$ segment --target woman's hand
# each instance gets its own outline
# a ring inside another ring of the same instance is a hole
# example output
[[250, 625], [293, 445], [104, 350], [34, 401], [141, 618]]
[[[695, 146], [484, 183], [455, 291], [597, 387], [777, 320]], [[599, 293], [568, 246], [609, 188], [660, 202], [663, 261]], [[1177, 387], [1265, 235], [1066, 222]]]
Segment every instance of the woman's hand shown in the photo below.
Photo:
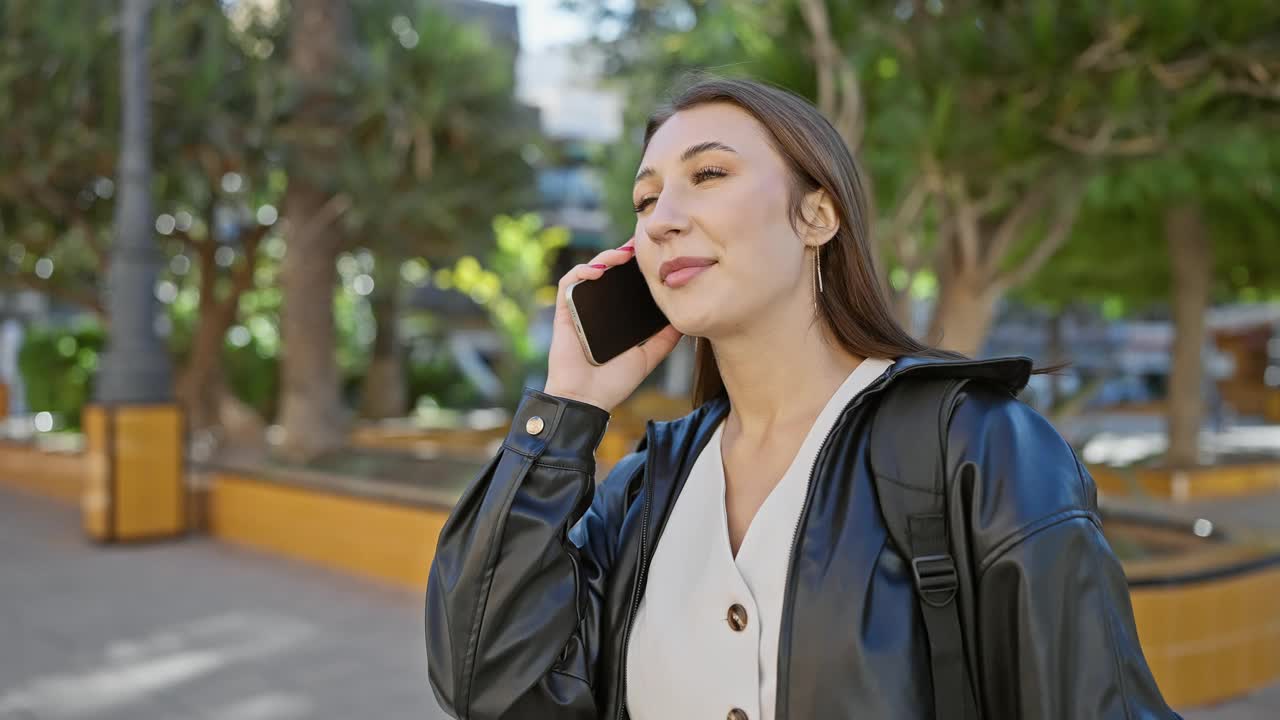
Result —
[[589, 263], [576, 266], [563, 276], [559, 283], [548, 363], [548, 378], [544, 392], [548, 394], [577, 400], [591, 404], [610, 412], [630, 395], [639, 385], [674, 348], [682, 335], [669, 325], [642, 344], [630, 349], [601, 366], [591, 365], [580, 342], [566, 300], [567, 288], [580, 280], [596, 280], [611, 267], [634, 261], [634, 244], [630, 241], [620, 248], [602, 252]]

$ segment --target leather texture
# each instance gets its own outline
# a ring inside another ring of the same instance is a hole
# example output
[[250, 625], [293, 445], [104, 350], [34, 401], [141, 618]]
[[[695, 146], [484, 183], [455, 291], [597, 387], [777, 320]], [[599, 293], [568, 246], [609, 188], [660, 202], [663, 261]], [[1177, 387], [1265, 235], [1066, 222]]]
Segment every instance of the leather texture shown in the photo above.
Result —
[[[880, 389], [920, 377], [971, 377], [946, 427], [945, 471], [951, 475], [948, 526], [959, 572], [968, 573], [958, 599], [970, 671], [983, 718], [1176, 718], [1157, 689], [1139, 645], [1124, 574], [1101, 532], [1095, 485], [1068, 445], [1044, 418], [1016, 399], [1032, 368], [1027, 358], [963, 361], [912, 357], [900, 359], [844, 410], [819, 454], [794, 544], [779, 644], [777, 718], [934, 718], [927, 640], [909, 567], [889, 542], [870, 474], [868, 432]], [[474, 719], [624, 719], [626, 637], [663, 524], [699, 452], [729, 408], [722, 396], [677, 421], [648, 424], [645, 441], [596, 485], [593, 456], [609, 420], [600, 408], [528, 390], [501, 450], [464, 494], [441, 532], [426, 594], [426, 638], [430, 684], [444, 709], [454, 717]], [[542, 432], [532, 436], [525, 427], [535, 414], [545, 420]], [[900, 432], [928, 432], [928, 428], [901, 427]]]

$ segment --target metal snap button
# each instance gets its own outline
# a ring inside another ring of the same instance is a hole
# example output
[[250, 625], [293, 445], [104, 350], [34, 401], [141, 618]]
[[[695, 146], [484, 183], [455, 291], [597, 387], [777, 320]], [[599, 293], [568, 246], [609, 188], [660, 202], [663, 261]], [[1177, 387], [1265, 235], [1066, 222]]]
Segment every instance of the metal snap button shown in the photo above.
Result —
[[533, 416], [526, 422], [526, 432], [531, 435], [539, 435], [543, 430], [545, 426], [544, 420], [538, 416]]
[[734, 631], [739, 632], [743, 631], [747, 627], [748, 619], [748, 615], [746, 609], [740, 604], [735, 603], [729, 607], [727, 614], [727, 619], [730, 626]]

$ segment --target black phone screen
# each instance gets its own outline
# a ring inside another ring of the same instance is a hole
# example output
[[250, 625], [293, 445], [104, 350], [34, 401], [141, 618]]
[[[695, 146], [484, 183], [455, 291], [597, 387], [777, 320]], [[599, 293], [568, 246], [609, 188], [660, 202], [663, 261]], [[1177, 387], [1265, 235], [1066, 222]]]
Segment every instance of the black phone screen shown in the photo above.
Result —
[[647, 339], [665, 327], [669, 322], [654, 300], [635, 258], [627, 262], [610, 268], [598, 279], [581, 281], [569, 288], [567, 301], [588, 359], [595, 365], [603, 364]]

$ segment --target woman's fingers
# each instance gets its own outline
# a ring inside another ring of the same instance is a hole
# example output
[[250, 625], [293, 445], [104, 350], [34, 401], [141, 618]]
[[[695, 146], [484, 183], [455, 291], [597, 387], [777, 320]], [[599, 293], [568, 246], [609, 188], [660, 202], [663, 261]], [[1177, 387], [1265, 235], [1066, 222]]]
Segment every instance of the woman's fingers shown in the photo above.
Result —
[[568, 287], [581, 280], [590, 280], [597, 279], [602, 276], [605, 268], [600, 266], [604, 263], [596, 263], [592, 264], [579, 264], [570, 269], [559, 281], [557, 293], [557, 307], [564, 306], [565, 297]]
[[629, 243], [619, 248], [607, 250], [601, 252], [591, 260], [589, 264], [602, 264], [610, 266], [614, 266], [623, 264], [631, 260], [634, 256], [633, 246]]
[[672, 352], [683, 335], [671, 325], [667, 325], [666, 327], [632, 350], [642, 353], [644, 360], [646, 376], [654, 370], [660, 362]]
[[601, 252], [588, 263], [579, 264], [570, 269], [560, 280], [558, 285], [557, 304], [562, 304], [568, 287], [581, 280], [591, 280], [598, 279], [610, 267], [623, 264], [631, 260], [634, 256], [632, 241], [628, 241], [624, 246]]

